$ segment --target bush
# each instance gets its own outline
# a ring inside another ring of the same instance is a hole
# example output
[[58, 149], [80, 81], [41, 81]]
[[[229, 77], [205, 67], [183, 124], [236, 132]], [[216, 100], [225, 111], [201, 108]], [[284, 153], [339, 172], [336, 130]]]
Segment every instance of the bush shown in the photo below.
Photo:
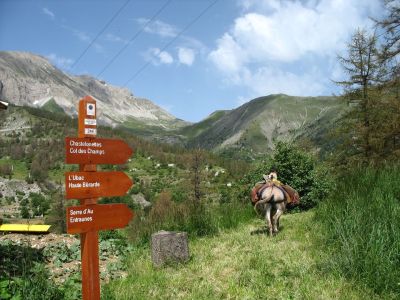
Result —
[[8, 164], [2, 164], [4, 165], [0, 165], [0, 176], [11, 176], [13, 173], [12, 169], [12, 165]]
[[355, 170], [342, 177], [335, 191], [328, 200], [320, 205], [317, 211], [317, 220], [322, 224], [325, 233], [324, 241], [331, 249], [328, 265], [348, 277], [355, 279], [369, 287], [377, 293], [389, 292], [400, 293], [399, 279], [400, 275], [400, 269], [395, 267], [400, 264], [400, 187], [398, 183], [400, 179], [400, 167], [393, 167], [380, 170], [368, 169], [361, 169]]
[[33, 216], [40, 216], [45, 215], [48, 210], [49, 210], [50, 206], [49, 200], [45, 198], [42, 194], [36, 193], [30, 193], [29, 195], [30, 201], [30, 205]]
[[278, 142], [271, 158], [268, 159], [259, 164], [256, 168], [248, 173], [241, 181], [242, 188], [238, 196], [249, 201], [249, 194], [251, 189], [255, 183], [262, 180], [262, 175], [267, 174], [273, 165], [278, 171], [278, 178], [282, 183], [287, 184], [297, 190], [300, 196], [300, 203], [299, 207], [302, 209], [308, 209], [314, 207], [328, 195], [333, 186], [333, 182], [329, 176], [328, 170], [321, 165], [317, 166], [316, 160], [309, 154], [303, 151], [291, 143]]

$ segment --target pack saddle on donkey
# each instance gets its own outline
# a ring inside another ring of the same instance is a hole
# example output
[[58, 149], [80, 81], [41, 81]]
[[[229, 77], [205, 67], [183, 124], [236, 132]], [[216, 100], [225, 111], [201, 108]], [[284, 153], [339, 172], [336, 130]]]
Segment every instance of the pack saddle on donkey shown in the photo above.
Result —
[[256, 213], [265, 212], [265, 218], [269, 231], [270, 236], [277, 233], [279, 230], [279, 219], [286, 209], [287, 204], [294, 205], [298, 204], [300, 200], [298, 192], [288, 185], [282, 184], [278, 179], [276, 170], [272, 170], [268, 175], [263, 175], [264, 180], [256, 184], [251, 191], [251, 200]]

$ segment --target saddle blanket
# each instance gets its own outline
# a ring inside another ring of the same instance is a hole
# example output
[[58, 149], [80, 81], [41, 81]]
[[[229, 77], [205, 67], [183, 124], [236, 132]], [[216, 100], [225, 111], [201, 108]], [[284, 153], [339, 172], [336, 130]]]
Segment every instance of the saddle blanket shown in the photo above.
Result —
[[300, 199], [298, 192], [294, 189], [288, 185], [283, 185], [279, 186], [275, 184], [268, 183], [266, 184], [261, 184], [259, 183], [255, 185], [251, 191], [251, 198], [253, 203], [258, 202], [256, 201], [260, 200], [261, 194], [264, 190], [265, 189], [271, 186], [274, 186], [282, 190], [288, 203], [291, 204], [298, 204]]

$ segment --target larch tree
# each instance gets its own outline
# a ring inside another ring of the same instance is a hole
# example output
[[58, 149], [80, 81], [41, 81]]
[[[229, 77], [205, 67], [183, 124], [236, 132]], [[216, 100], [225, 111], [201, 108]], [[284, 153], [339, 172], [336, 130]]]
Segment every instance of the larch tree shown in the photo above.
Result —
[[362, 160], [368, 163], [373, 153], [372, 136], [375, 132], [375, 128], [374, 111], [379, 100], [376, 87], [382, 82], [384, 74], [384, 66], [380, 58], [380, 54], [377, 43], [377, 38], [375, 34], [369, 34], [364, 30], [358, 29], [353, 35], [350, 42], [347, 46], [347, 51], [346, 56], [339, 56], [338, 59], [348, 76], [347, 80], [336, 82], [345, 88], [345, 96], [350, 102], [357, 103], [350, 118], [355, 122], [352, 128], [351, 138], [353, 145], [362, 155]]

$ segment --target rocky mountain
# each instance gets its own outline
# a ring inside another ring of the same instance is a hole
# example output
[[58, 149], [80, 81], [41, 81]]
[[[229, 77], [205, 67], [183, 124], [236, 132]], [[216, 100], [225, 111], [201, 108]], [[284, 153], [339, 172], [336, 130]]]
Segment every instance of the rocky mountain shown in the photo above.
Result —
[[52, 112], [63, 113], [73, 116], [77, 115], [77, 101], [85, 95], [92, 95], [98, 102], [99, 122], [105, 125], [124, 127], [134, 134], [157, 141], [183, 144], [190, 147], [200, 147], [233, 156], [245, 154], [251, 157], [264, 153], [272, 149], [275, 142], [279, 140], [309, 139], [319, 148], [327, 144], [324, 135], [335, 123], [337, 119], [345, 109], [345, 105], [337, 97], [297, 97], [280, 94], [256, 98], [235, 109], [215, 112], [199, 123], [191, 124], [176, 118], [147, 99], [135, 97], [128, 89], [113, 86], [89, 76], [72, 76], [61, 71], [54, 66], [44, 57], [24, 52], [0, 52], [0, 98], [16, 105], [24, 105], [38, 107]]
[[105, 82], [86, 75], [80, 76], [68, 75], [54, 66], [44, 57], [24, 52], [0, 51], [0, 98], [13, 104], [50, 108], [57, 111], [63, 111], [72, 116], [77, 115], [77, 101], [88, 94], [96, 99], [99, 107], [99, 122], [106, 125], [116, 126], [134, 120], [144, 126], [148, 125], [169, 129], [182, 127], [188, 123], [178, 119], [149, 100], [135, 96], [127, 89], [110, 85]]

